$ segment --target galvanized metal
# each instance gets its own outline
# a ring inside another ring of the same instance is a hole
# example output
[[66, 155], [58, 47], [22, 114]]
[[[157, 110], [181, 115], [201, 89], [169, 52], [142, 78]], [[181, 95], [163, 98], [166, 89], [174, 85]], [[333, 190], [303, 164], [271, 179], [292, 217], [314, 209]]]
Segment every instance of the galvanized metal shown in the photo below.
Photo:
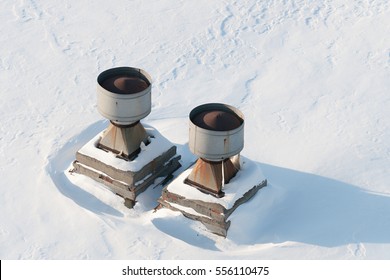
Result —
[[[220, 161], [240, 153], [244, 146], [244, 116], [238, 109], [226, 104], [216, 103], [210, 103], [201, 105], [193, 109], [190, 114], [189, 135], [189, 148], [191, 152], [200, 157], [212, 161]], [[229, 120], [235, 123], [226, 125], [218, 124], [205, 119], [203, 127], [200, 126], [199, 115], [205, 112], [213, 112], [211, 111], [223, 112], [227, 114], [217, 121], [223, 122]], [[225, 130], [227, 129], [224, 128], [234, 128]], [[232, 117], [226, 117], [230, 115]]]
[[149, 74], [141, 69], [130, 67], [119, 67], [106, 70], [99, 75], [97, 79], [97, 107], [100, 114], [113, 122], [119, 124], [124, 125], [133, 123], [147, 116], [151, 111], [151, 94], [152, 80]]

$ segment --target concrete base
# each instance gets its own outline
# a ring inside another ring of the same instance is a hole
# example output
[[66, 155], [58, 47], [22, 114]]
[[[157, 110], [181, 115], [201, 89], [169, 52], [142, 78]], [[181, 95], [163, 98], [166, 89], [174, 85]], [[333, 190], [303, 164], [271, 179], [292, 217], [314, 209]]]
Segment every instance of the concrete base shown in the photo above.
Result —
[[[141, 151], [137, 158], [137, 162], [133, 162], [118, 158], [111, 152], [104, 151], [96, 147], [98, 137], [94, 138], [76, 153], [76, 159], [73, 163], [73, 172], [87, 176], [103, 184], [116, 194], [125, 199], [125, 204], [128, 208], [132, 208], [136, 201], [136, 197], [150, 186], [158, 184], [163, 184], [172, 177], [172, 173], [181, 166], [179, 162], [180, 156], [176, 154], [176, 146], [167, 143], [167, 140], [161, 136], [158, 132], [149, 128], [149, 132], [153, 136], [152, 141], [148, 146]], [[154, 183], [157, 178], [161, 178], [158, 183]]]
[[[241, 183], [252, 183], [250, 186], [242, 186], [241, 194], [233, 198], [233, 200], [228, 203], [221, 201], [219, 204], [218, 200], [222, 200], [224, 198], [214, 198], [210, 199], [206, 196], [212, 196], [203, 193], [200, 195], [194, 194], [194, 190], [200, 193], [200, 191], [189, 186], [182, 182], [185, 175], [179, 177], [163, 189], [161, 198], [159, 199], [160, 207], [165, 207], [172, 210], [181, 212], [186, 217], [201, 222], [210, 231], [218, 235], [226, 237], [230, 222], [229, 217], [237, 207], [250, 200], [259, 190], [267, 185], [267, 181], [260, 172], [257, 176], [257, 183], [253, 183], [256, 174], [252, 174], [252, 180], [243, 180], [239, 178], [233, 183], [237, 185]], [[192, 188], [191, 193], [183, 191], [180, 195], [177, 186], [184, 188]], [[171, 185], [176, 185], [176, 188], [170, 188]], [[183, 172], [183, 174], [188, 173], [188, 170]], [[257, 170], [252, 170], [252, 172]]]

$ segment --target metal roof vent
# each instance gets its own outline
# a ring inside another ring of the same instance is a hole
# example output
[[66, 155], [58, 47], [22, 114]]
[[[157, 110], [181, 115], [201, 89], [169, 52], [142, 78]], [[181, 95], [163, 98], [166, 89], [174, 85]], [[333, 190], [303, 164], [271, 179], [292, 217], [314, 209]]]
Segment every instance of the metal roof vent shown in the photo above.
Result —
[[179, 161], [181, 157], [175, 153], [178, 148], [151, 126], [142, 126], [140, 120], [148, 115], [151, 111], [151, 78], [146, 72], [138, 68], [126, 67], [107, 69], [97, 77], [97, 107], [100, 114], [110, 120], [110, 125], [101, 133], [97, 135], [77, 151], [72, 171], [89, 177], [103, 184], [116, 194], [124, 198], [126, 207], [132, 208], [136, 202], [137, 196], [151, 186], [156, 187], [164, 184], [172, 178], [172, 173], [181, 166]]
[[140, 150], [140, 146], [142, 142], [147, 143], [148, 136], [143, 126], [141, 125], [140, 120], [148, 115], [151, 111], [151, 78], [144, 70], [130, 67], [119, 67], [106, 70], [99, 75], [97, 79], [97, 105], [99, 113], [104, 117], [110, 120], [111, 124], [104, 132], [98, 144], [98, 148], [111, 151], [126, 159], [130, 159], [137, 155]]
[[239, 159], [239, 154], [243, 148], [244, 144], [244, 118], [242, 113], [237, 109], [229, 105], [217, 103], [210, 103], [201, 105], [195, 108], [190, 112], [189, 139], [189, 147], [192, 153], [200, 157], [197, 161], [190, 175], [186, 178], [185, 183], [221, 198], [224, 194], [222, 190], [224, 184], [229, 182], [236, 174], [240, 168]]

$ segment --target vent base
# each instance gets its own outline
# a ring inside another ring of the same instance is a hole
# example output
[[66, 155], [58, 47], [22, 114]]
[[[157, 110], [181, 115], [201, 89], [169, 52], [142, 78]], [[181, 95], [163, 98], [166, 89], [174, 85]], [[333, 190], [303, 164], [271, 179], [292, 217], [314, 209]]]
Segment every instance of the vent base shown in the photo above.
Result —
[[189, 176], [185, 179], [184, 183], [197, 188], [201, 191], [205, 192], [220, 198], [224, 196], [222, 189], [224, 184], [227, 184], [236, 174], [240, 170], [239, 155], [237, 155], [221, 161], [209, 161], [205, 159], [200, 158], [198, 159]]
[[98, 148], [112, 152], [125, 159], [130, 160], [134, 159], [140, 151], [140, 147], [142, 142], [147, 144], [148, 140], [148, 136], [142, 124], [139, 121], [133, 124], [124, 126], [111, 123], [108, 128], [104, 131], [100, 140], [98, 144]]

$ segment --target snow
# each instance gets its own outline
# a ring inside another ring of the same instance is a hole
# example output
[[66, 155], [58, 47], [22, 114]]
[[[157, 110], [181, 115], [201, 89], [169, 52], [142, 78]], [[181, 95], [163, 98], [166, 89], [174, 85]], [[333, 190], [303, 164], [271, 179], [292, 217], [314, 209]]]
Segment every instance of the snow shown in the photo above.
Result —
[[[390, 259], [390, 124], [389, 119], [390, 97], [390, 3], [386, 0], [346, 1], [333, 0], [239, 1], [138, 1], [117, 0], [114, 5], [106, 1], [4, 0], [0, 2], [1, 31], [0, 56], [0, 89], [2, 100], [0, 107], [0, 206], [0, 259]], [[245, 117], [245, 146], [242, 153], [259, 165], [269, 183], [251, 201], [239, 207], [230, 217], [232, 223], [226, 239], [207, 232], [203, 226], [167, 209], [152, 212], [162, 188], [149, 189], [139, 197], [134, 211], [124, 208], [122, 200], [91, 179], [67, 173], [76, 152], [109, 125], [96, 109], [96, 79], [100, 72], [116, 66], [131, 66], [145, 69], [152, 77], [152, 113], [141, 122], [153, 127], [178, 148], [183, 167], [174, 173], [176, 177], [195, 160], [188, 148], [188, 113], [197, 105], [212, 102], [227, 103], [240, 109]]]
[[216, 203], [221, 205], [226, 209], [231, 209], [236, 201], [242, 197], [251, 189], [255, 186], [260, 184], [266, 179], [263, 175], [258, 165], [247, 158], [240, 156], [240, 171], [232, 178], [228, 184], [225, 184], [222, 190], [225, 194], [222, 198], [217, 198], [211, 195], [201, 192], [197, 188], [191, 187], [185, 184], [184, 181], [192, 171], [192, 166], [180, 174], [173, 182], [169, 183], [167, 190], [172, 193], [174, 193], [188, 199], [205, 201], [203, 202]]

